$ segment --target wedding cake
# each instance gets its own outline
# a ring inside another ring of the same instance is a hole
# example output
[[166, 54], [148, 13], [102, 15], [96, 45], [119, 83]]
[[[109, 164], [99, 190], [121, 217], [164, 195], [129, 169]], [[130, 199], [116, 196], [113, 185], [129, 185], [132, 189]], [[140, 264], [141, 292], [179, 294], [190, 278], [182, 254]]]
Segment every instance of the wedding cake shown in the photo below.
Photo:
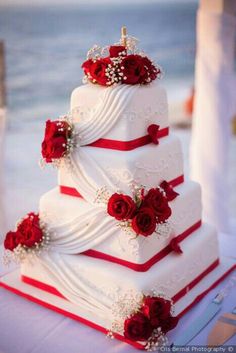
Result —
[[136, 40], [123, 34], [121, 43], [105, 48], [95, 46], [89, 51], [87, 59], [82, 65], [85, 75], [85, 83], [73, 91], [71, 96], [70, 113], [54, 121], [48, 120], [42, 145], [42, 164], [51, 163], [58, 168], [58, 186], [40, 198], [39, 214], [31, 213], [17, 223], [17, 230], [7, 233], [4, 244], [7, 252], [21, 263], [20, 287], [39, 289], [39, 304], [46, 303], [54, 309], [59, 307], [62, 313], [127, 342], [139, 348], [155, 349], [166, 342], [166, 333], [176, 327], [179, 317], [214, 283], [214, 278], [203, 285], [205, 278], [209, 278], [220, 263], [216, 230], [201, 221], [201, 190], [199, 184], [184, 179], [183, 156], [179, 139], [170, 132], [168, 122], [168, 109], [166, 93], [160, 82], [163, 70], [137, 49]]

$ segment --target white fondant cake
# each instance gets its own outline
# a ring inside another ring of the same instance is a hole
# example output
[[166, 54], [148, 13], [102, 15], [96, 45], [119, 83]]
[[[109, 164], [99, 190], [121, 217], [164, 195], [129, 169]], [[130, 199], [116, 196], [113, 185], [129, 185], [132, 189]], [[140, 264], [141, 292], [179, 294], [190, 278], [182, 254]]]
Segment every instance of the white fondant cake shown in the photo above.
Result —
[[[88, 84], [74, 90], [71, 99], [71, 108], [76, 131], [85, 142], [72, 152], [73, 157], [72, 164], [63, 159], [59, 167], [58, 187], [43, 195], [40, 201], [40, 217], [49, 227], [51, 238], [51, 251], [33, 262], [24, 262], [21, 268], [22, 278], [29, 278], [46, 284], [54, 288], [71, 302], [86, 309], [97, 316], [101, 316], [110, 325], [113, 319], [112, 308], [115, 299], [127, 291], [144, 292], [153, 288], [176, 300], [187, 292], [194, 281], [198, 282], [210, 271], [218, 265], [219, 257], [216, 231], [207, 225], [201, 225], [201, 192], [198, 183], [183, 180], [183, 156], [179, 140], [172, 134], [160, 138], [158, 145], [149, 144], [127, 151], [85, 145], [102, 138], [117, 141], [130, 141], [145, 136], [149, 125], [156, 124], [163, 128], [168, 127], [166, 92], [158, 84], [154, 83], [148, 86], [123, 86], [117, 93], [114, 88]], [[117, 221], [107, 217], [106, 207], [98, 207], [98, 211], [94, 213], [94, 202], [97, 190], [109, 182], [108, 189], [130, 195], [133, 182], [144, 186], [148, 189], [158, 186], [164, 179], [170, 182], [180, 179], [174, 189], [180, 195], [169, 202], [172, 212], [167, 225], [163, 225], [162, 235], [153, 234], [147, 237], [130, 235], [117, 226]], [[168, 249], [171, 239], [185, 234], [180, 243], [183, 254], [178, 254]], [[60, 193], [60, 187], [76, 190], [81, 197]], [[79, 123], [84, 124], [84, 137]], [[86, 193], [91, 184], [91, 193]], [[103, 126], [100, 134], [98, 126]], [[82, 188], [83, 178], [86, 179]], [[86, 187], [87, 179], [90, 184]], [[74, 171], [79, 170], [79, 175]]]
[[[170, 299], [176, 302], [188, 294], [188, 301], [180, 303], [182, 311], [196, 299], [187, 293], [219, 265], [217, 234], [213, 228], [201, 222], [201, 191], [198, 183], [183, 180], [183, 157], [179, 140], [168, 131], [168, 108], [165, 90], [154, 81], [160, 70], [145, 56], [137, 54], [127, 54], [126, 47], [115, 46], [110, 48], [110, 57], [89, 58], [83, 65], [89, 83], [74, 90], [71, 97], [71, 116], [54, 122], [48, 121], [42, 147], [43, 161], [56, 163], [58, 170], [58, 186], [40, 197], [39, 216], [30, 214], [26, 220], [19, 223], [16, 232], [9, 232], [4, 245], [22, 260], [21, 271], [23, 281], [59, 296], [85, 310], [84, 319], [94, 322], [101, 316], [113, 332], [130, 341], [144, 341], [148, 348], [156, 348], [164, 334], [178, 323], [173, 315]], [[119, 303], [121, 311], [126, 309], [122, 320], [117, 320], [114, 313], [114, 302], [123, 298], [124, 302]], [[134, 291], [135, 301], [125, 300], [127, 291]], [[151, 307], [158, 299], [166, 308]], [[32, 247], [34, 252], [39, 253], [37, 257], [27, 256]], [[47, 252], [39, 252], [44, 245], [50, 246]], [[133, 45], [131, 38], [127, 46]]]

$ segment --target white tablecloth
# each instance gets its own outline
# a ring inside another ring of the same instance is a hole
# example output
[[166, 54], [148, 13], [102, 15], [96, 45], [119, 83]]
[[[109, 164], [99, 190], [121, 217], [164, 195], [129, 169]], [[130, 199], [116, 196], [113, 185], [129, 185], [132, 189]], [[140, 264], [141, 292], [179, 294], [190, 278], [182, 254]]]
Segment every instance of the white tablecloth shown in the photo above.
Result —
[[[114, 340], [107, 339], [105, 335], [77, 322], [28, 301], [0, 287], [0, 353], [96, 353], [104, 353], [109, 352], [116, 353], [130, 353], [138, 350], [124, 343]], [[225, 312], [230, 312], [236, 304], [236, 270], [235, 273], [230, 275], [182, 318], [177, 328], [171, 333], [170, 342], [181, 333], [183, 333], [185, 328], [203, 311], [211, 300], [227, 283], [233, 275], [235, 279], [235, 286], [230, 290], [229, 294], [224, 300], [222, 309], [218, 316]], [[220, 234], [221, 253], [235, 257], [236, 241], [236, 237]], [[212, 326], [216, 322], [216, 317], [191, 343], [191, 345], [205, 345], [208, 333]], [[235, 345], [236, 351], [236, 336], [227, 342], [227, 345]], [[1, 276], [7, 270], [1, 266], [0, 271]]]

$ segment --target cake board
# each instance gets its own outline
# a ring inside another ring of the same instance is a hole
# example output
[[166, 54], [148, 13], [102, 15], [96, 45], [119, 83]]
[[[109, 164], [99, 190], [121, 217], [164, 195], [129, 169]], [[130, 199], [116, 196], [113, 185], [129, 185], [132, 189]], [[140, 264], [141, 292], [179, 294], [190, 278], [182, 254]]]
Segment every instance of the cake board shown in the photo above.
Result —
[[[52, 294], [21, 281], [20, 270], [16, 270], [7, 274], [0, 278], [0, 286], [22, 297], [54, 311], [72, 319], [82, 323], [106, 334], [108, 332], [107, 328], [111, 326], [109, 321], [97, 316], [96, 317], [91, 313], [54, 294]], [[183, 297], [175, 303], [175, 313], [180, 317], [182, 316], [196, 304], [212, 289], [216, 286], [228, 275], [236, 268], [236, 263], [234, 259], [226, 257], [222, 257], [220, 260], [220, 265], [218, 266], [211, 272], [199, 283], [195, 286]], [[139, 349], [144, 349], [144, 345], [138, 342], [134, 342], [127, 339], [119, 334], [114, 334], [115, 338], [131, 345]]]

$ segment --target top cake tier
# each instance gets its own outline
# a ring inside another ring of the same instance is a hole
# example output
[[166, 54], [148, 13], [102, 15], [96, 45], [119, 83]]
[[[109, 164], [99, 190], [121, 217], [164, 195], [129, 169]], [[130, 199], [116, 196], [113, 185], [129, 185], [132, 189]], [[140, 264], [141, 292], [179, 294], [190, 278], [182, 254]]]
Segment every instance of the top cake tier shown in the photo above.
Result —
[[105, 124], [108, 119], [112, 119], [116, 121], [106, 133], [100, 138], [124, 141], [128, 141], [136, 139], [146, 135], [148, 126], [152, 124], [160, 125], [160, 129], [168, 127], [168, 109], [166, 92], [156, 81], [148, 85], [125, 85], [106, 87], [89, 83], [77, 88], [72, 92], [71, 101], [71, 110], [74, 122], [86, 121], [87, 122], [92, 121], [94, 117], [99, 117]]

